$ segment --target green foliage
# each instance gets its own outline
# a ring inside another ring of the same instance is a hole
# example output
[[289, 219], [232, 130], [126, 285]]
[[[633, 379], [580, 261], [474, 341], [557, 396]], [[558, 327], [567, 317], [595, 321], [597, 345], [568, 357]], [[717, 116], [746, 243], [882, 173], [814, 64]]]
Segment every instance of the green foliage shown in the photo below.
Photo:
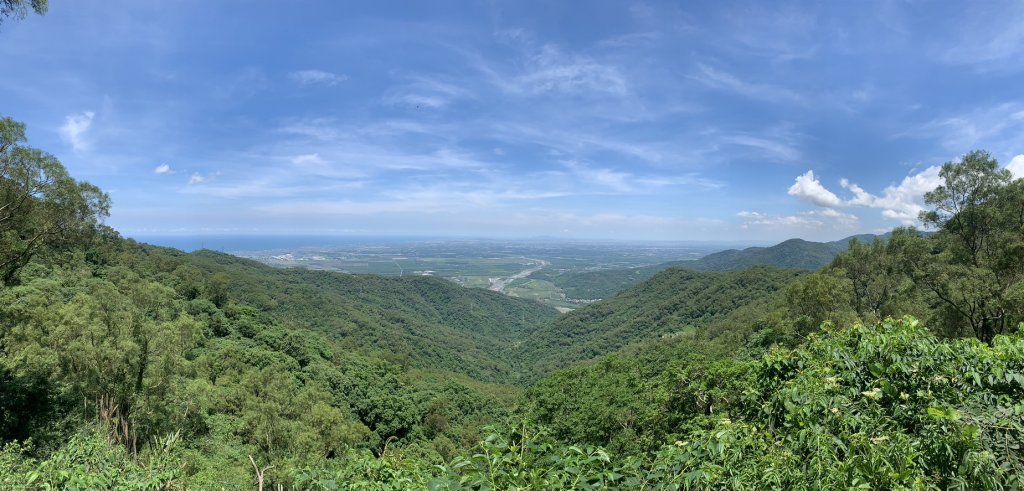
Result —
[[535, 384], [528, 393], [529, 404], [526, 410], [531, 419], [547, 427], [561, 440], [596, 445], [605, 445], [614, 450], [636, 453], [658, 447], [671, 430], [668, 414], [664, 409], [672, 396], [667, 384], [661, 378], [664, 367], [639, 363], [632, 357], [609, 355], [592, 364], [582, 365], [559, 371]]
[[[76, 181], [70, 177], [62, 164], [53, 156], [40, 150], [22, 145], [25, 140], [25, 126], [12, 118], [0, 118], [0, 284], [11, 284], [19, 270], [41, 251], [56, 252], [81, 245], [97, 232], [97, 224], [109, 212], [109, 198], [93, 185]], [[0, 19], [24, 8], [23, 2], [0, 2]]]
[[330, 335], [353, 345], [379, 352], [395, 363], [423, 369], [439, 369], [466, 374], [478, 380], [494, 382], [509, 381], [513, 375], [510, 346], [525, 329], [557, 317], [557, 311], [536, 302], [509, 297], [488, 290], [463, 288], [449, 281], [431, 277], [392, 278], [319, 271], [274, 268], [252, 261], [209, 251], [183, 255], [172, 251], [149, 248], [150, 254], [167, 254], [168, 258], [188, 264], [209, 273], [221, 272], [231, 280], [227, 289], [231, 299], [256, 307], [284, 325], [299, 324]]
[[696, 260], [677, 261], [635, 268], [588, 271], [574, 271], [557, 275], [543, 269], [529, 277], [549, 280], [563, 290], [567, 297], [574, 299], [592, 300], [609, 298], [628, 288], [646, 281], [661, 271], [675, 267], [701, 272], [719, 272], [736, 271], [756, 266], [770, 266], [778, 268], [817, 270], [826, 266], [853, 241], [875, 239], [880, 237], [868, 234], [825, 243], [811, 242], [800, 239], [791, 239], [770, 247], [753, 247], [742, 250], [728, 250], [710, 254]]
[[791, 311], [800, 314], [795, 320], [798, 332], [804, 335], [813, 331], [826, 322], [844, 324], [856, 319], [849, 307], [853, 301], [853, 285], [842, 270], [833, 269], [812, 274], [791, 285], [786, 291], [786, 304]]
[[28, 14], [29, 9], [39, 15], [45, 14], [48, 9], [48, 0], [0, 0], [0, 25], [7, 18], [23, 19]]
[[[5, 118], [0, 121], [0, 441], [0, 489], [239, 489], [256, 483], [299, 489], [1014, 489], [1024, 487], [1024, 323], [1024, 271], [1024, 180], [1012, 181], [987, 154], [976, 152], [943, 167], [944, 185], [927, 196], [934, 235], [898, 229], [888, 241], [856, 241], [827, 268], [814, 274], [764, 267], [713, 274], [671, 268], [614, 297], [559, 317], [541, 305], [432, 278], [384, 278], [299, 270], [279, 270], [207, 250], [192, 254], [137, 244], [98, 224], [107, 209], [106, 195], [69, 177], [56, 158], [22, 145], [24, 126]], [[750, 253], [764, 258], [781, 251], [812, 256], [799, 241]], [[917, 312], [933, 324], [933, 333], [912, 318], [890, 319], [900, 312]], [[559, 368], [525, 390], [500, 383], [534, 379]]]
[[[971, 340], [942, 341], [909, 318], [868, 327], [860, 325], [815, 336], [805, 348], [773, 351], [758, 363], [738, 368], [749, 373], [749, 386], [729, 416], [714, 418], [708, 428], [695, 428], [678, 436], [676, 442], [642, 458], [619, 456], [596, 447], [568, 446], [550, 438], [546, 430], [524, 426], [500, 430], [486, 438], [472, 457], [455, 459], [449, 466], [428, 469], [399, 461], [356, 464], [365, 469], [383, 465], [398, 466], [408, 483], [426, 483], [434, 489], [995, 489], [1020, 487], [1024, 469], [1020, 450], [1024, 410], [1024, 340], [1020, 335], [997, 338], [993, 347]], [[353, 472], [351, 468], [338, 477], [372, 480], [374, 474]], [[390, 489], [369, 483], [366, 489]]]
[[626, 269], [612, 269], [592, 271], [571, 271], [563, 274], [553, 275], [544, 270], [535, 273], [529, 278], [546, 278], [561, 289], [568, 298], [582, 300], [596, 300], [609, 298], [628, 288], [648, 280], [656, 274], [678, 264], [674, 263], [666, 263], [657, 265]]
[[24, 456], [25, 448], [17, 444], [9, 444], [0, 450], [0, 488], [8, 490], [98, 490], [137, 491], [165, 489], [181, 477], [181, 469], [169, 452], [170, 448], [160, 448], [138, 459], [130, 458], [124, 447], [112, 445], [103, 437], [95, 433], [83, 433], [73, 437], [45, 459], [39, 460]]
[[[849, 250], [836, 258], [827, 274], [850, 279], [852, 290], [850, 307], [865, 322], [907, 313], [923, 317], [934, 330], [948, 336], [973, 336], [990, 343], [996, 335], [1010, 332], [1024, 317], [1024, 180], [1016, 180], [986, 152], [975, 151], [954, 162], [944, 164], [940, 173], [944, 184], [926, 195], [926, 202], [934, 209], [920, 214], [924, 224], [938, 229], [932, 234], [922, 234], [912, 229], [896, 229], [888, 241], [864, 245], [853, 241]], [[790, 304], [794, 315], [820, 319], [812, 303]], [[835, 312], [848, 309], [832, 305]]]
[[529, 332], [522, 343], [520, 359], [537, 374], [616, 351], [632, 344], [654, 341], [663, 336], [675, 335], [707, 326], [752, 303], [773, 297], [803, 273], [792, 270], [780, 270], [768, 267], [756, 267], [741, 271], [722, 273], [701, 273], [675, 268], [661, 272], [645, 283], [629, 289], [610, 299], [575, 310]]
[[[354, 450], [380, 451], [388, 440], [393, 448], [422, 448], [424, 457], [440, 461], [440, 452], [450, 457], [476, 442], [479, 428], [507, 414], [490, 394], [477, 389], [478, 385], [453, 381], [437, 384], [414, 380], [403, 368], [325, 334], [289, 323], [230, 298], [222, 300], [222, 308], [205, 298], [217, 273], [186, 263], [190, 257], [107, 236], [85, 254], [26, 264], [20, 274], [20, 284], [0, 289], [0, 395], [0, 427], [4, 439], [34, 439], [3, 455], [20, 474], [0, 477], [19, 483], [34, 470], [53, 469], [33, 480], [59, 488], [77, 485], [116, 489], [154, 489], [165, 474], [143, 462], [166, 441], [175, 442], [174, 482], [196, 487], [233, 488], [251, 483], [248, 455], [275, 465], [267, 473], [268, 483], [286, 482], [289, 469], [333, 461]], [[83, 427], [96, 428], [83, 441], [65, 439]]]
[[791, 239], [770, 247], [753, 247], [742, 250], [729, 250], [711, 254], [696, 260], [677, 263], [678, 266], [697, 271], [735, 271], [759, 265], [766, 265], [780, 268], [816, 270], [828, 265], [836, 255], [847, 249], [849, 243], [854, 240], [875, 238], [871, 235], [851, 237], [837, 241], [822, 243], [806, 241], [801, 239]]

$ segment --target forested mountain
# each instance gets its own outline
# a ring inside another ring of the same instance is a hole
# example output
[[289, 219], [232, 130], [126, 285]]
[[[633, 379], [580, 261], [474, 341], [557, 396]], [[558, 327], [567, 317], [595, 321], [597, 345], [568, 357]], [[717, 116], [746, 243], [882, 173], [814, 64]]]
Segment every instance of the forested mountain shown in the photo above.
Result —
[[692, 261], [676, 263], [679, 265], [695, 271], [734, 271], [757, 265], [766, 265], [782, 268], [817, 270], [829, 264], [835, 256], [846, 250], [851, 240], [870, 241], [876, 236], [869, 234], [864, 234], [830, 242], [813, 242], [800, 239], [791, 239], [770, 247], [753, 247], [740, 250], [728, 250], [714, 253]]
[[1024, 187], [983, 151], [942, 166], [943, 184], [924, 197], [930, 209], [921, 218], [936, 234], [900, 228], [886, 241], [850, 241], [849, 248], [817, 272], [761, 266], [719, 273], [670, 268], [621, 293], [559, 317], [543, 306], [430, 278], [392, 279], [274, 268], [210, 251], [189, 254], [127, 241], [102, 223], [110, 204], [106, 193], [71, 177], [57, 158], [25, 144], [24, 125], [5, 117], [0, 120], [0, 430], [0, 489], [517, 489], [1018, 489], [1024, 482]]
[[716, 273], [701, 273], [679, 268], [671, 268], [609, 299], [586, 306], [563, 315], [551, 323], [542, 325], [526, 333], [517, 358], [531, 371], [539, 373], [616, 351], [632, 344], [698, 329], [728, 316], [738, 309], [757, 303], [770, 301], [802, 273], [795, 270], [782, 270], [769, 267], [758, 267], [736, 272]]
[[[312, 328], [349, 343], [377, 351], [393, 362], [419, 368], [442, 369], [465, 374], [480, 380], [493, 381], [508, 380], [511, 374], [509, 363], [510, 347], [524, 329], [554, 319], [558, 311], [539, 303], [507, 296], [489, 290], [464, 288], [446, 280], [424, 276], [398, 278], [308, 270], [275, 268], [253, 261], [210, 251], [200, 251], [181, 257], [187, 268], [194, 267], [206, 275], [226, 274], [231, 297], [256, 307], [279, 322]], [[171, 250], [163, 250], [168, 254], [176, 254]]]
[[547, 279], [563, 290], [568, 298], [589, 300], [608, 298], [629, 287], [647, 280], [659, 272], [672, 267], [679, 267], [700, 272], [723, 271], [734, 271], [761, 265], [787, 269], [817, 270], [829, 264], [836, 255], [847, 249], [849, 243], [854, 239], [864, 242], [871, 242], [876, 236], [871, 234], [862, 234], [831, 242], [813, 242], [800, 239], [791, 239], [770, 247], [753, 247], [740, 250], [731, 249], [714, 253], [695, 260], [675, 261], [654, 265], [635, 268], [574, 272], [570, 272]]

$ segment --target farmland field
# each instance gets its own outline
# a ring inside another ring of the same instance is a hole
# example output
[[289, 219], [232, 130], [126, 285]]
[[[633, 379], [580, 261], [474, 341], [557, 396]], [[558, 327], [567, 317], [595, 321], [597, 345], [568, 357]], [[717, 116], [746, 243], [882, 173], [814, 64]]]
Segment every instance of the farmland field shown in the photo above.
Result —
[[[411, 240], [382, 239], [378, 242], [366, 240], [317, 246], [281, 245], [260, 249], [256, 243], [227, 252], [278, 267], [294, 267], [350, 273], [392, 276], [427, 275], [441, 277], [470, 288], [487, 288], [513, 296], [531, 299], [565, 310], [576, 308], [593, 300], [572, 298], [552, 280], [567, 273], [643, 267], [674, 261], [694, 259], [727, 247], [726, 245], [695, 243], [604, 243], [533, 241], [464, 240]], [[318, 242], [310, 238], [309, 243], [327, 243], [323, 238]]]

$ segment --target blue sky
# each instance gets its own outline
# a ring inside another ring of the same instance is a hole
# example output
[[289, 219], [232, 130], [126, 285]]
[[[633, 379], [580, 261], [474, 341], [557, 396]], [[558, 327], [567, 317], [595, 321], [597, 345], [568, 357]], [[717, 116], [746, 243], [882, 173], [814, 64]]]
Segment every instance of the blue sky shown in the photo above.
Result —
[[107, 189], [115, 203], [108, 223], [128, 235], [191, 234], [334, 234], [771, 241], [789, 238], [830, 239], [912, 223], [923, 193], [937, 184], [937, 165], [980, 147], [1024, 176], [1024, 2], [523, 2], [384, 2], [53, 1], [48, 15], [3, 24], [0, 34], [0, 113], [27, 123], [30, 143], [58, 155], [75, 176]]

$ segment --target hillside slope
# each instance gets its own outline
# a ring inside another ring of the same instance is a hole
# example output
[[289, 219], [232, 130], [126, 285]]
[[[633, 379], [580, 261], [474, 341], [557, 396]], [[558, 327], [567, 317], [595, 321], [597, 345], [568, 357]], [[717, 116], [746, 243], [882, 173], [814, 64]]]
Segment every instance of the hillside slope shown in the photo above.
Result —
[[862, 242], [871, 242], [876, 236], [869, 234], [846, 237], [841, 240], [830, 242], [813, 242], [800, 239], [791, 239], [770, 247], [753, 247], [741, 250], [727, 250], [712, 254], [693, 261], [673, 263], [696, 271], [734, 271], [756, 265], [766, 265], [781, 268], [816, 270], [827, 266], [835, 256], [847, 249], [851, 241], [856, 239]]
[[671, 267], [679, 267], [700, 272], [723, 271], [734, 271], [758, 265], [792, 269], [817, 270], [828, 265], [835, 256], [847, 249], [851, 240], [855, 239], [869, 244], [877, 236], [870, 234], [862, 234], [831, 242], [813, 242], [800, 239], [791, 239], [770, 247], [753, 247], [741, 250], [732, 249], [719, 252], [694, 260], [668, 262], [644, 267], [567, 273], [550, 279], [556, 286], [560, 287], [568, 298], [589, 300], [609, 298], [628, 287], [638, 284]]
[[524, 329], [555, 319], [558, 311], [532, 301], [510, 297], [491, 291], [461, 287], [449, 281], [431, 277], [394, 278], [297, 269], [278, 269], [253, 261], [210, 251], [199, 251], [185, 256], [187, 262], [209, 273], [223, 271], [231, 277], [230, 291], [231, 297], [255, 306], [284, 323], [299, 323], [356, 345], [378, 350], [392, 361], [417, 368], [442, 369], [464, 374], [483, 381], [502, 381], [510, 376], [509, 347]]
[[697, 272], [679, 268], [671, 268], [609, 299], [594, 303], [561, 316], [552, 322], [527, 332], [516, 359], [535, 373], [542, 373], [619, 350], [632, 344], [649, 341], [664, 335], [693, 330], [707, 325], [755, 302], [769, 300], [804, 272], [797, 270], [785, 270], [762, 266], [734, 272]]

